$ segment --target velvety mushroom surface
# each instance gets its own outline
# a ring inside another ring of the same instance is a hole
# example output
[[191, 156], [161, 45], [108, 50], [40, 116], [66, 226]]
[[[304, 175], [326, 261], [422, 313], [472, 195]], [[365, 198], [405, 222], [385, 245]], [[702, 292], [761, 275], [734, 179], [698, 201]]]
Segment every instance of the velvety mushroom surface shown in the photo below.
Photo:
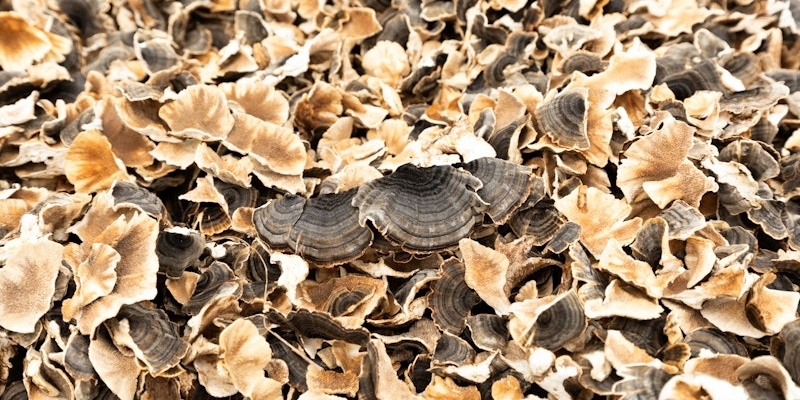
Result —
[[0, 399], [294, 399], [298, 400], [495, 399], [800, 399], [800, 4], [795, 0], [746, 1], [670, 0], [459, 0], [455, 1], [227, 0], [0, 0]]

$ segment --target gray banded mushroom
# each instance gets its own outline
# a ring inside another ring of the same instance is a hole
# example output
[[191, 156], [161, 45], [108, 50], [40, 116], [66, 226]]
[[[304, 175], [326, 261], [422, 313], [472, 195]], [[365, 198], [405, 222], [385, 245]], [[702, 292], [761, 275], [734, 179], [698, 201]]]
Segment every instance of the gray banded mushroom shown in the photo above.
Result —
[[466, 325], [466, 319], [470, 313], [470, 309], [481, 300], [476, 293], [468, 287], [464, 279], [465, 267], [458, 259], [450, 258], [443, 263], [439, 274], [440, 278], [432, 284], [432, 289], [428, 296], [428, 300], [434, 322], [443, 330], [455, 334], [460, 334]]
[[485, 212], [496, 224], [505, 221], [527, 198], [533, 182], [530, 172], [526, 167], [498, 159], [482, 158], [458, 166], [417, 167], [409, 164], [401, 166], [393, 173], [344, 192], [323, 194], [307, 199], [301, 196], [288, 194], [256, 209], [253, 214], [253, 222], [259, 237], [271, 248], [279, 251], [290, 250], [320, 265], [335, 265], [352, 261], [360, 257], [373, 242], [373, 234], [370, 224], [390, 243], [409, 253], [428, 253], [453, 248], [481, 222]]
[[255, 210], [253, 218], [259, 237], [275, 250], [289, 249], [321, 265], [336, 264], [350, 261], [360, 257], [373, 240], [372, 231], [358, 222], [358, 210], [351, 205], [352, 200], [356, 194], [356, 188], [342, 193], [325, 194], [309, 199], [294, 195], [287, 195]]
[[589, 103], [587, 88], [566, 89], [550, 98], [536, 109], [535, 114], [540, 130], [560, 146], [571, 149], [587, 150], [590, 145], [587, 130]]
[[486, 207], [476, 191], [483, 186], [480, 180], [463, 171], [447, 166], [437, 166], [426, 168], [421, 168], [406, 164], [400, 167], [392, 174], [362, 185], [353, 199], [353, 205], [359, 209], [359, 223], [365, 225], [368, 220], [391, 242], [412, 253], [437, 251], [453, 247], [463, 238], [467, 236], [476, 224], [480, 222], [481, 213]]

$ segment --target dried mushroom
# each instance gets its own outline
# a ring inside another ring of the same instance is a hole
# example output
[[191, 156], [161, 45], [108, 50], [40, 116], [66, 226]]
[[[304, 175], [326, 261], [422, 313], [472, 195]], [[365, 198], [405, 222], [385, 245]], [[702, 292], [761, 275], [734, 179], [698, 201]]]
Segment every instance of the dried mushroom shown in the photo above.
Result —
[[33, 333], [40, 318], [50, 309], [63, 255], [63, 246], [44, 237], [38, 231], [36, 217], [29, 215], [22, 217], [21, 236], [7, 242], [3, 248], [5, 264], [0, 270], [0, 279], [2, 283], [0, 293], [0, 307], [4, 316], [0, 325], [5, 330], [22, 333]]
[[65, 399], [247, 398], [252, 399], [569, 399], [574, 398], [691, 399], [800, 399], [800, 362], [797, 354], [800, 269], [800, 66], [796, 1], [720, 1], [422, 0], [394, 1], [233, 0], [189, 1], [0, 1], [0, 349], [0, 398]]
[[[390, 241], [411, 252], [427, 252], [444, 249], [455, 246], [459, 240], [467, 236], [479, 220], [485, 204], [476, 192], [482, 185], [481, 181], [465, 172], [446, 166], [438, 166], [423, 168], [405, 164], [388, 176], [367, 183], [359, 188], [351, 203], [359, 210], [359, 223], [363, 225], [369, 221]], [[436, 229], [430, 229], [435, 223]]]

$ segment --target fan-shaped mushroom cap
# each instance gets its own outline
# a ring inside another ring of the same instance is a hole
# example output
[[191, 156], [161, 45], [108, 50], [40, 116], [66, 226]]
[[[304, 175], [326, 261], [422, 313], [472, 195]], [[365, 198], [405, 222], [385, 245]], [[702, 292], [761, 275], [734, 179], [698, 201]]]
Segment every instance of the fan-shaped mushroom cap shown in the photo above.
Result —
[[795, 345], [800, 339], [800, 319], [797, 319], [783, 326], [780, 333], [780, 338], [783, 342], [782, 356], [780, 357], [782, 362], [796, 383], [800, 377], [800, 358], [798, 352], [800, 349]]
[[535, 115], [542, 132], [549, 136], [559, 146], [569, 149], [587, 150], [590, 146], [589, 139], [587, 135], [587, 118], [589, 105], [588, 100], [588, 89], [584, 88], [567, 89], [544, 101], [536, 110]]
[[82, 131], [73, 141], [66, 154], [64, 170], [66, 177], [75, 187], [76, 191], [84, 193], [90, 193], [109, 188], [115, 180], [127, 178], [124, 168], [113, 154], [109, 141], [102, 133], [96, 130]]
[[219, 155], [210, 147], [205, 143], [200, 142], [197, 146], [193, 162], [197, 165], [197, 167], [221, 181], [245, 187], [251, 187], [251, 174], [254, 168], [254, 164], [249, 157], [244, 157], [240, 158], [231, 154]]
[[120, 159], [127, 167], [146, 167], [153, 164], [154, 158], [149, 152], [155, 148], [155, 144], [146, 137], [133, 130], [125, 125], [117, 111], [113, 98], [109, 96], [104, 98], [95, 104], [94, 111], [102, 120], [102, 130], [106, 138], [109, 142], [114, 155]]
[[692, 357], [700, 355], [702, 351], [710, 352], [718, 354], [725, 354], [738, 355], [743, 357], [747, 356], [747, 351], [744, 345], [736, 339], [736, 337], [728, 333], [722, 332], [716, 329], [708, 328], [703, 328], [692, 331], [685, 336], [684, 342], [690, 346]]
[[563, 223], [563, 218], [555, 207], [552, 199], [544, 199], [536, 202], [532, 207], [525, 208], [525, 206], [513, 214], [509, 220], [508, 224], [512, 231], [519, 236], [527, 236], [535, 239], [535, 245], [541, 245], [546, 243], [552, 239]]
[[292, 194], [288, 194], [264, 205], [256, 209], [253, 214], [253, 222], [260, 239], [266, 242], [269, 247], [276, 250], [291, 249], [288, 239], [288, 234], [296, 222], [302, 214], [306, 201], [304, 197]]
[[198, 260], [205, 247], [205, 238], [200, 233], [186, 228], [178, 227], [173, 227], [160, 231], [159, 233], [155, 250], [159, 260], [160, 267], [166, 273], [167, 277], [174, 278], [180, 277], [185, 269], [193, 263]]
[[508, 298], [510, 294], [505, 292], [506, 280], [509, 264], [509, 259], [499, 252], [466, 238], [459, 241], [459, 248], [464, 259], [465, 271], [465, 283], [471, 288], [489, 305], [494, 308], [499, 315], [507, 315], [510, 302]]
[[571, 244], [576, 242], [579, 240], [581, 228], [579, 224], [572, 222], [567, 222], [558, 229], [547, 244], [545, 250], [558, 254], [562, 253], [568, 249]]
[[779, 360], [772, 356], [757, 356], [737, 369], [737, 376], [740, 381], [753, 381], [757, 383], [759, 377], [764, 376], [769, 383], [769, 387], [764, 387], [759, 384], [755, 387], [759, 389], [756, 393], [762, 393], [767, 390], [771, 390], [775, 392], [773, 397], [794, 398], [800, 397], [800, 387], [793, 381], [791, 376]]
[[701, 90], [707, 90], [720, 92], [724, 92], [719, 76], [713, 64], [709, 60], [705, 60], [691, 69], [670, 75], [664, 79], [663, 83], [667, 84], [671, 91], [675, 94], [675, 98], [679, 100], [683, 100]]
[[746, 166], [754, 180], [761, 181], [776, 177], [780, 172], [780, 167], [773, 154], [766, 150], [763, 145], [758, 142], [749, 140], [738, 140], [731, 143], [720, 151], [719, 158], [720, 161], [735, 161]]
[[73, 268], [73, 275], [76, 285], [74, 297], [62, 301], [62, 313], [65, 318], [71, 319], [79, 312], [80, 308], [110, 293], [113, 289], [117, 279], [115, 269], [121, 257], [113, 247], [102, 243], [94, 243], [89, 249], [88, 257]]
[[469, 364], [473, 362], [476, 355], [475, 351], [465, 340], [445, 331], [437, 340], [433, 356], [434, 363], [460, 365]]
[[709, 191], [716, 191], [717, 185], [712, 178], [707, 177], [686, 157], [692, 145], [693, 129], [688, 125], [669, 117], [661, 122], [661, 128], [631, 144], [625, 154], [626, 158], [621, 161], [616, 182], [631, 205], [637, 203], [648, 197], [662, 209], [673, 200], [680, 199], [697, 208], [702, 196]]
[[333, 125], [344, 111], [344, 107], [342, 104], [342, 93], [333, 86], [327, 83], [318, 81], [314, 85], [309, 92], [305, 93], [296, 104], [293, 113], [294, 122], [296, 127], [302, 132], [309, 134], [316, 129], [323, 128], [327, 128]]
[[481, 397], [480, 393], [475, 386], [460, 386], [454, 382], [452, 378], [448, 377], [443, 378], [437, 375], [433, 375], [433, 379], [423, 393], [425, 400], [443, 400], [452, 399], [475, 400], [479, 400]]
[[748, 318], [753, 325], [762, 330], [769, 333], [779, 333], [785, 325], [795, 320], [797, 316], [797, 308], [800, 301], [800, 293], [793, 291], [771, 289], [767, 285], [772, 284], [777, 277], [773, 272], [768, 272], [763, 275], [755, 282], [750, 290], [745, 309], [747, 313]]
[[358, 222], [358, 210], [350, 204], [356, 193], [356, 188], [345, 192], [324, 194], [307, 200], [299, 196], [287, 195], [255, 210], [253, 218], [256, 229], [261, 239], [266, 241], [269, 246], [274, 249], [289, 248], [295, 252], [321, 265], [340, 264], [360, 257], [372, 241], [372, 231]]
[[63, 246], [37, 235], [36, 218], [30, 214], [23, 217], [21, 229], [25, 231], [21, 237], [11, 240], [4, 245], [2, 251], [2, 259], [6, 260], [5, 264], [0, 270], [0, 315], [0, 327], [13, 332], [32, 333], [38, 321], [50, 308], [55, 290], [55, 284], [61, 264]]
[[359, 223], [364, 226], [368, 220], [389, 240], [409, 252], [429, 252], [453, 247], [472, 230], [479, 221], [485, 205], [476, 192], [482, 185], [478, 179], [465, 172], [446, 166], [438, 166], [422, 168], [407, 164], [400, 167], [391, 175], [368, 182], [360, 187], [352, 203], [359, 211]]
[[136, 210], [140, 212], [145, 213], [156, 219], [161, 219], [165, 213], [165, 208], [159, 197], [153, 193], [135, 184], [125, 181], [117, 181], [112, 185], [111, 192], [114, 202], [112, 209], [116, 212], [126, 208]]
[[242, 394], [254, 399], [282, 398], [282, 390], [283, 384], [264, 375], [264, 369], [272, 358], [273, 354], [270, 346], [263, 335], [259, 334], [257, 327], [251, 321], [244, 319], [238, 319], [223, 330], [219, 337], [220, 345], [220, 354], [219, 367], [225, 370], [234, 387]]
[[374, 339], [369, 342], [367, 349], [367, 356], [364, 361], [364, 368], [362, 368], [362, 374], [359, 379], [359, 390], [372, 390], [377, 399], [418, 400], [422, 400], [423, 397], [415, 395], [409, 386], [398, 378], [395, 370], [392, 366], [391, 360], [386, 352], [386, 348], [382, 341]]
[[73, 331], [67, 342], [64, 351], [64, 366], [66, 371], [76, 380], [87, 380], [92, 379], [95, 375], [95, 371], [88, 354], [89, 343], [89, 338], [75, 331]]
[[296, 253], [320, 264], [342, 263], [360, 257], [372, 241], [372, 231], [358, 223], [358, 210], [351, 205], [352, 200], [356, 194], [356, 190], [352, 189], [342, 193], [320, 195], [306, 201], [303, 212], [288, 233], [287, 240], [289, 244]]
[[169, 320], [166, 314], [163, 310], [148, 309], [141, 304], [123, 306], [116, 317], [105, 323], [115, 343], [132, 349], [137, 358], [141, 360], [148, 368], [150, 373], [157, 376], [165, 372], [178, 364], [189, 348], [188, 344], [179, 335], [177, 324]]
[[463, 164], [463, 168], [481, 181], [482, 186], [477, 192], [481, 199], [489, 205], [486, 213], [496, 224], [501, 224], [525, 201], [533, 185], [531, 172], [528, 168], [503, 160], [485, 157]]
[[58, 357], [54, 352], [55, 343], [49, 336], [41, 346], [40, 350], [32, 349], [27, 352], [23, 362], [24, 368], [22, 373], [22, 377], [27, 393], [27, 398], [75, 398], [75, 385], [69, 378], [62, 368], [57, 368], [51, 360], [52, 355]]
[[297, 302], [300, 307], [328, 313], [348, 329], [355, 329], [363, 323], [367, 315], [373, 312], [387, 291], [387, 284], [385, 280], [375, 279], [357, 275], [349, 275], [339, 278], [331, 279], [322, 283], [318, 283], [311, 281], [305, 281], [298, 285], [298, 297]]
[[601, 72], [608, 66], [608, 62], [602, 60], [600, 56], [594, 53], [586, 51], [578, 51], [563, 60], [559, 68], [563, 74], [569, 75], [576, 70], [586, 75], [590, 75], [594, 73]]
[[466, 324], [469, 329], [471, 339], [479, 349], [490, 351], [505, 349], [508, 343], [508, 332], [505, 319], [501, 316], [489, 314], [477, 314], [479, 315], [469, 316]]
[[234, 102], [238, 105], [243, 108], [246, 113], [267, 122], [278, 125], [284, 124], [289, 119], [289, 103], [279, 91], [276, 91], [274, 87], [261, 81], [240, 80], [235, 83], [224, 83], [219, 86], [226, 96], [229, 102]]
[[[93, 201], [92, 208], [83, 219], [87, 221], [102, 221], [109, 224], [96, 230], [79, 232], [85, 242], [81, 245], [70, 246], [65, 257], [73, 263], [73, 268], [85, 261], [96, 261], [96, 255], [110, 253], [110, 249], [119, 254], [119, 260], [115, 265], [104, 264], [102, 276], [116, 274], [116, 281], [111, 285], [111, 290], [87, 304], [73, 297], [72, 301], [78, 303], [69, 309], [75, 311], [74, 317], [81, 332], [88, 335], [94, 332], [95, 328], [105, 320], [116, 315], [122, 306], [153, 298], [157, 295], [156, 278], [158, 270], [158, 259], [155, 253], [156, 242], [158, 231], [156, 221], [142, 213], [137, 212], [130, 216], [116, 215], [106, 219], [100, 216], [108, 212], [105, 208], [110, 206], [104, 201], [108, 201], [109, 193], [98, 194], [101, 199]], [[111, 257], [107, 261], [111, 262], [116, 257]], [[108, 288], [107, 283], [100, 286]]]
[[223, 145], [236, 152], [247, 154], [264, 166], [277, 173], [288, 175], [299, 175], [304, 169], [306, 162], [306, 150], [299, 136], [290, 129], [262, 120], [247, 114], [234, 114], [233, 118], [235, 122], [226, 138], [222, 141]]
[[[175, 100], [162, 106], [158, 112], [158, 116], [165, 121], [171, 130], [172, 135], [182, 138], [198, 139], [203, 141], [224, 139], [234, 127], [234, 118], [229, 110], [224, 92], [215, 86], [203, 85], [193, 85], [180, 92]], [[198, 109], [203, 111], [198, 113]]]
[[115, 395], [122, 400], [134, 400], [137, 389], [138, 378], [141, 372], [135, 357], [133, 357], [129, 354], [123, 354], [115, 345], [105, 330], [101, 328], [99, 333], [94, 335], [90, 341], [88, 351], [88, 355], [92, 365], [99, 378], [111, 391]]
[[401, 79], [405, 77], [411, 70], [406, 50], [397, 42], [385, 40], [381, 40], [365, 53], [363, 57], [362, 64], [366, 73], [376, 77], [391, 87], [397, 87]]
[[443, 263], [439, 272], [440, 278], [433, 283], [428, 297], [433, 319], [440, 328], [454, 334], [459, 334], [464, 328], [466, 318], [469, 314], [471, 308], [479, 301], [479, 297], [469, 287], [465, 281], [465, 267], [458, 259], [450, 258]]
[[3, 30], [5, 39], [0, 45], [0, 67], [5, 71], [23, 71], [35, 62], [51, 58], [55, 61], [63, 61], [63, 55], [68, 54], [72, 49], [72, 44], [69, 39], [40, 29], [30, 24], [22, 15], [12, 11], [0, 12], [0, 26]]

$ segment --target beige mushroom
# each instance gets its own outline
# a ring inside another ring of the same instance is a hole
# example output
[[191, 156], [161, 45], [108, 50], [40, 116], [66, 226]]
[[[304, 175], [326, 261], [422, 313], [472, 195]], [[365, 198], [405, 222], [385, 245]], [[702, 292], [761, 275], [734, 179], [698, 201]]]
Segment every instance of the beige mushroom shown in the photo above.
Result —
[[33, 333], [40, 318], [50, 309], [55, 291], [55, 285], [61, 262], [63, 246], [39, 235], [36, 217], [26, 214], [21, 221], [21, 236], [9, 241], [4, 245], [2, 257], [6, 263], [0, 270], [0, 312], [4, 315], [0, 324], [6, 330], [23, 333]]

